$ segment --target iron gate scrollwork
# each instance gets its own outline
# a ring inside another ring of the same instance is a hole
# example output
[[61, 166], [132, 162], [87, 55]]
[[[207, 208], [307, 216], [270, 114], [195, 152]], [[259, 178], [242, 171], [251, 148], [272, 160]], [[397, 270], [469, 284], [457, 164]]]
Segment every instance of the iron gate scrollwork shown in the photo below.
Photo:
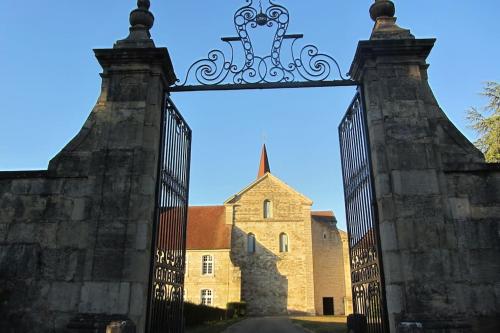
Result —
[[[211, 50], [206, 57], [194, 62], [188, 69], [183, 81], [179, 80], [170, 88], [171, 92], [213, 90], [263, 89], [284, 88], [346, 86], [357, 85], [354, 81], [344, 77], [336, 59], [325, 53], [320, 52], [319, 48], [311, 43], [300, 48], [298, 41], [305, 37], [301, 34], [287, 34], [290, 21], [290, 14], [287, 8], [269, 0], [267, 8], [263, 8], [261, 0], [258, 7], [254, 5], [254, 0], [246, 0], [247, 4], [236, 11], [234, 15], [233, 22], [237, 36], [220, 38], [227, 44], [229, 52], [217, 49]], [[273, 39], [269, 39], [269, 53], [263, 54], [258, 54], [252, 40], [252, 30], [268, 28], [274, 32]]]
[[346, 212], [349, 240], [353, 303], [354, 313], [366, 315], [369, 333], [389, 333], [388, 326], [386, 308], [383, 273], [376, 206], [374, 195], [374, 190], [366, 115], [364, 109], [362, 90], [360, 87], [339, 127], [339, 131], [344, 189]]
[[156, 200], [155, 219], [153, 234], [154, 244], [152, 256], [152, 266], [151, 270], [147, 328], [149, 333], [183, 333], [183, 293], [186, 247], [186, 229], [188, 202], [189, 180], [192, 132], [169, 97], [167, 95], [162, 116], [160, 155]]

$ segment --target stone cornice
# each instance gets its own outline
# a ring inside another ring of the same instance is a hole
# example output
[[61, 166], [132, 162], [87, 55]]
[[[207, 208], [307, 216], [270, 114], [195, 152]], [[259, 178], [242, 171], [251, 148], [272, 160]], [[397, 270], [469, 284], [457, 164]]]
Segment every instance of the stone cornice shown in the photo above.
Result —
[[354, 59], [350, 68], [349, 73], [352, 79], [360, 82], [363, 70], [367, 60], [374, 59], [381, 57], [393, 57], [402, 58], [412, 56], [420, 58], [420, 61], [425, 61], [430, 53], [435, 43], [436, 39], [396, 39], [392, 40], [372, 40], [360, 41], [357, 48]]
[[122, 48], [118, 49], [94, 49], [95, 55], [103, 69], [107, 69], [113, 65], [133, 66], [134, 64], [143, 63], [149, 65], [156, 65], [160, 66], [166, 86], [168, 87], [174, 84], [177, 79], [173, 67], [169, 53], [167, 48]]

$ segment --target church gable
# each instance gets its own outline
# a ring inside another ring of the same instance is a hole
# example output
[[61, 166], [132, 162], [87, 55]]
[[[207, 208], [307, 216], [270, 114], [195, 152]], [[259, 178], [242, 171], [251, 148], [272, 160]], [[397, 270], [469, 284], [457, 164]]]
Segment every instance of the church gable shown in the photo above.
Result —
[[266, 174], [254, 182], [226, 202], [226, 204], [236, 206], [235, 210], [240, 220], [253, 221], [267, 220], [278, 221], [285, 221], [302, 220], [304, 216], [304, 207], [310, 208], [312, 204], [311, 200], [295, 190], [276, 177], [269, 173]]

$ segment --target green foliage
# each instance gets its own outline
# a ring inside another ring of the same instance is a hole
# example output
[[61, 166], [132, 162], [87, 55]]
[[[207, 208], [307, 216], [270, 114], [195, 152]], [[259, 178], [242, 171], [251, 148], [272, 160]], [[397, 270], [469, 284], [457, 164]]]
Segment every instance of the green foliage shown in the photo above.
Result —
[[246, 315], [246, 303], [244, 302], [231, 302], [227, 304], [227, 318], [230, 319], [234, 318], [243, 317]]
[[208, 306], [190, 303], [186, 302], [184, 305], [184, 315], [186, 327], [191, 327], [200, 325], [211, 322], [215, 322], [222, 321], [228, 319], [235, 319], [240, 317], [244, 317], [246, 313], [246, 304], [242, 302], [227, 303], [227, 310]]
[[474, 129], [479, 134], [479, 138], [475, 143], [478, 148], [484, 153], [487, 162], [498, 163], [500, 162], [500, 85], [496, 82], [487, 82], [482, 95], [488, 98], [489, 102], [484, 108], [482, 112], [475, 108], [472, 108], [468, 110], [467, 118], [470, 123], [470, 127]]
[[195, 304], [186, 302], [184, 305], [184, 315], [186, 327], [190, 327], [200, 325], [208, 322], [219, 321], [223, 321], [226, 317], [226, 310], [218, 308]]

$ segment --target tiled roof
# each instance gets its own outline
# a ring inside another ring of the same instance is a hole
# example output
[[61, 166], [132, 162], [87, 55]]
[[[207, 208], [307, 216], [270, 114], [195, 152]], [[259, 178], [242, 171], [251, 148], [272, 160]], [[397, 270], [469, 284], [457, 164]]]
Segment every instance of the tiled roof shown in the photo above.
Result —
[[333, 211], [312, 211], [311, 214], [312, 220], [318, 222], [326, 223], [330, 224], [334, 224], [337, 222], [335, 217]]
[[194, 206], [188, 208], [187, 237], [187, 249], [190, 250], [231, 249], [231, 225], [226, 225], [225, 220], [225, 206]]

